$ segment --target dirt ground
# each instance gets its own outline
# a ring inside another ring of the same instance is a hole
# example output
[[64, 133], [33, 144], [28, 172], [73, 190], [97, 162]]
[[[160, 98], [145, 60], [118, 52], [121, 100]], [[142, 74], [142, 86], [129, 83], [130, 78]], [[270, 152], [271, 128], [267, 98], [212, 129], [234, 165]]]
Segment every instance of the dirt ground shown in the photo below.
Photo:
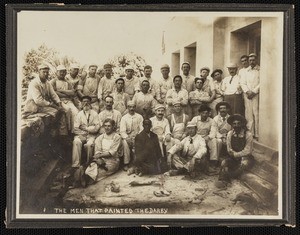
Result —
[[[271, 212], [261, 206], [256, 195], [254, 194], [239, 181], [235, 180], [225, 189], [219, 189], [214, 186], [217, 179], [216, 175], [212, 176], [202, 175], [198, 176], [194, 179], [190, 179], [189, 176], [180, 175], [171, 177], [162, 175], [152, 176], [142, 176], [132, 175], [128, 176], [125, 171], [120, 171], [96, 183], [85, 188], [76, 188], [68, 190], [63, 198], [62, 205], [66, 210], [67, 213], [83, 213], [112, 214], [119, 213], [124, 214], [128, 213], [135, 214], [177, 214], [200, 215], [258, 215], [262, 214], [266, 215]], [[240, 193], [245, 193], [251, 196], [254, 201], [244, 200], [235, 200]], [[120, 191], [114, 193], [111, 189], [112, 182]], [[149, 185], [131, 186], [130, 182], [142, 183]]]

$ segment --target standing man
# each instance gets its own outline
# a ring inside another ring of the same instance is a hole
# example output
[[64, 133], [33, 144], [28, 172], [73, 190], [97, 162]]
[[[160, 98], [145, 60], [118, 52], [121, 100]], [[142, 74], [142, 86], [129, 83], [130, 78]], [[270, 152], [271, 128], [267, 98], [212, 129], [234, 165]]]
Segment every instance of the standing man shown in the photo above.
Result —
[[155, 108], [155, 116], [151, 118], [150, 119], [152, 123], [152, 127], [151, 131], [152, 131], [156, 134], [157, 134], [159, 140], [162, 156], [164, 156], [164, 148], [165, 142], [170, 142], [171, 138], [171, 135], [169, 123], [167, 119], [165, 117], [164, 119], [165, 110], [165, 106], [161, 104], [157, 104]]
[[120, 134], [122, 138], [123, 145], [124, 151], [124, 170], [127, 170], [130, 162], [133, 158], [133, 154], [134, 144], [135, 146], [134, 140], [137, 134], [141, 132], [143, 128], [143, 117], [139, 114], [135, 112], [135, 108], [136, 108], [135, 104], [133, 101], [129, 101], [127, 104], [128, 109], [128, 113], [124, 115], [121, 119], [120, 126]]
[[167, 115], [173, 113], [173, 101], [175, 100], [179, 100], [186, 114], [186, 112], [188, 101], [188, 93], [186, 89], [182, 88], [182, 78], [180, 75], [176, 75], [173, 79], [174, 86], [175, 87], [168, 90], [166, 96], [167, 109], [166, 111]]
[[204, 81], [202, 89], [203, 90], [209, 94], [210, 98], [207, 103], [208, 106], [210, 107], [212, 103], [216, 96], [215, 86], [212, 78], [208, 77], [209, 73], [210, 73], [210, 69], [208, 67], [204, 67], [200, 69], [200, 77], [205, 79], [204, 80]]
[[105, 105], [105, 109], [99, 113], [100, 130], [100, 134], [104, 133], [105, 131], [103, 124], [104, 126], [104, 121], [107, 119], [112, 119], [116, 125], [117, 126], [113, 127], [116, 132], [119, 133], [120, 124], [121, 118], [122, 116], [120, 112], [114, 109], [113, 108], [114, 101], [112, 96], [108, 96], [104, 98]]
[[84, 96], [89, 96], [92, 98], [91, 103], [92, 108], [98, 113], [99, 113], [99, 109], [98, 90], [98, 86], [101, 78], [96, 73], [98, 66], [94, 64], [93, 64], [89, 66], [89, 70], [86, 77], [82, 77], [78, 84], [78, 94], [81, 99]]
[[134, 76], [134, 71], [132, 67], [131, 66], [127, 66], [125, 70], [126, 75], [124, 81], [125, 79], [125, 84], [124, 88], [125, 94], [126, 92], [129, 96], [131, 100], [132, 99], [136, 91], [139, 86], [139, 80], [138, 78]]
[[240, 59], [241, 65], [242, 63], [242, 68], [238, 71], [238, 75], [239, 75], [241, 79], [244, 79], [245, 75], [246, 72], [248, 67], [249, 67], [249, 56], [247, 55], [242, 55]]
[[[195, 82], [195, 77], [189, 73], [191, 68], [189, 63], [187, 62], [183, 62], [181, 67], [182, 73], [183, 82], [182, 87], [188, 91], [188, 94], [194, 90], [195, 90], [195, 85], [194, 80]], [[186, 110], [188, 115], [191, 117], [192, 115], [192, 108], [188, 102], [187, 108]]]
[[219, 176], [219, 183], [216, 187], [223, 187], [227, 185], [232, 179], [237, 178], [246, 170], [250, 169], [254, 163], [254, 159], [252, 155], [253, 143], [253, 137], [251, 132], [247, 129], [246, 124], [246, 120], [242, 115], [236, 114], [229, 117], [227, 121], [232, 127], [233, 129], [228, 132], [227, 139], [227, 148], [228, 156], [223, 160], [221, 164], [221, 168]]
[[91, 97], [87, 96], [83, 96], [81, 100], [82, 104], [82, 109], [77, 115], [75, 119], [74, 126], [74, 132], [75, 136], [73, 141], [72, 160], [72, 168], [77, 168], [81, 165], [81, 160], [82, 144], [86, 152], [87, 159], [86, 162], [90, 162], [89, 161], [93, 155], [93, 148], [92, 146], [96, 137], [100, 127], [99, 122], [98, 114], [92, 109], [91, 102]]
[[104, 98], [112, 93], [115, 85], [115, 79], [116, 78], [112, 77], [112, 65], [108, 64], [105, 64], [103, 67], [105, 75], [104, 73], [104, 75], [101, 79], [98, 86], [98, 97], [100, 104], [100, 110], [101, 112], [104, 107]]
[[111, 96], [113, 97], [114, 102], [113, 109], [118, 110], [121, 114], [122, 116], [127, 113], [127, 104], [130, 99], [129, 95], [128, 94], [124, 92], [124, 86], [125, 82], [123, 78], [118, 78], [117, 80], [116, 78], [115, 85], [116, 89], [113, 91]]
[[150, 65], [146, 65], [144, 68], [144, 73], [145, 77], [141, 77], [139, 80], [139, 86], [137, 88], [138, 91], [141, 91], [142, 89], [142, 82], [146, 80], [149, 82], [150, 86], [148, 91], [149, 95], [150, 93], [155, 99], [156, 97], [157, 90], [155, 81], [152, 77], [151, 79], [152, 69], [152, 67]]
[[157, 174], [161, 173], [160, 162], [162, 156], [159, 143], [158, 137], [155, 133], [151, 131], [152, 123], [148, 118], [143, 121], [143, 128], [142, 132], [137, 135], [135, 139], [135, 150], [136, 158], [133, 164], [140, 176], [146, 174], [150, 175]]
[[243, 76], [241, 80], [241, 85], [244, 92], [245, 112], [245, 117], [247, 121], [247, 126], [248, 128], [254, 136], [255, 139], [258, 140], [259, 132], [258, 133], [259, 113], [259, 100], [260, 78], [260, 67], [257, 63], [257, 58], [256, 54], [253, 53], [249, 55], [249, 60], [250, 66], [247, 68], [245, 73], [243, 73]]
[[232, 129], [230, 125], [230, 124], [227, 123], [228, 117], [229, 119], [229, 115], [228, 113], [230, 109], [230, 105], [226, 102], [222, 101], [216, 105], [216, 111], [218, 115], [213, 118], [217, 126], [217, 132], [216, 136], [217, 140], [217, 148], [218, 146], [217, 152], [218, 156], [224, 155], [226, 153], [227, 153], [226, 147], [227, 145], [227, 133]]
[[223, 72], [221, 69], [217, 69], [212, 72], [211, 76], [213, 79], [213, 81], [215, 89], [215, 97], [211, 103], [210, 102], [210, 106], [212, 113], [212, 117], [215, 117], [217, 114], [216, 110], [216, 106], [218, 103], [223, 101], [224, 97], [223, 98], [222, 84], [223, 80], [222, 76]]
[[174, 112], [170, 115], [168, 116], [168, 120], [170, 124], [170, 126], [172, 137], [181, 141], [182, 139], [186, 137], [186, 127], [187, 123], [189, 120], [189, 116], [184, 113], [182, 108], [180, 100], [174, 100], [173, 103], [173, 108]]
[[165, 104], [166, 102], [166, 95], [167, 91], [173, 87], [173, 79], [169, 76], [170, 70], [170, 69], [169, 65], [165, 64], [161, 66], [162, 79], [161, 77], [157, 82], [158, 84], [157, 90], [158, 88], [157, 94], [157, 98], [156, 96], [157, 101], [161, 104]]
[[154, 112], [155, 104], [156, 106], [156, 101], [152, 95], [148, 92], [150, 87], [150, 84], [148, 80], [144, 80], [141, 85], [142, 85], [142, 87], [141, 92], [136, 93], [133, 98], [132, 100], [136, 106], [136, 112], [143, 116], [144, 117], [149, 117], [153, 116]]
[[195, 84], [195, 90], [189, 93], [189, 101], [192, 111], [192, 118], [198, 115], [198, 110], [200, 105], [206, 103], [208, 103], [210, 100], [210, 96], [208, 92], [203, 90], [204, 78], [201, 77], [201, 78], [196, 77], [194, 82]]
[[240, 81], [240, 77], [237, 74], [237, 65], [235, 64], [231, 64], [227, 66], [230, 76], [224, 78], [222, 85], [222, 89], [224, 93], [224, 101], [228, 102], [230, 104], [231, 110], [231, 114], [237, 114], [244, 115], [244, 105], [243, 101], [242, 90]]
[[209, 117], [210, 109], [206, 104], [202, 104], [199, 109], [199, 113], [200, 115], [193, 118], [191, 122], [196, 123], [197, 127], [197, 134], [199, 134], [205, 141], [208, 147], [210, 155], [210, 161], [215, 165], [217, 165], [218, 159], [219, 157], [217, 153], [217, 142], [216, 138], [217, 128], [216, 123]]
[[55, 117], [53, 124], [53, 130], [58, 128], [58, 134], [62, 136], [68, 136], [68, 131], [66, 121], [66, 115], [62, 106], [61, 101], [59, 97], [54, 90], [51, 84], [47, 81], [49, 76], [49, 72], [50, 68], [46, 65], [39, 65], [38, 68], [38, 76], [32, 80], [29, 84], [26, 102], [24, 108], [24, 112], [22, 117], [26, 117], [29, 115], [37, 113], [45, 113]]
[[171, 176], [180, 174], [189, 173], [192, 178], [196, 177], [194, 169], [196, 160], [200, 160], [200, 163], [206, 171], [208, 167], [207, 160], [204, 156], [206, 155], [207, 150], [205, 140], [201, 136], [197, 134], [197, 127], [196, 123], [188, 122], [187, 127], [188, 136], [183, 139], [180, 143], [175, 145], [168, 151], [167, 158], [169, 169], [173, 166], [176, 170], [170, 170], [169, 173]]
[[71, 64], [70, 67], [69, 74], [67, 74], [65, 78], [67, 82], [71, 84], [72, 88], [75, 92], [75, 95], [73, 99], [73, 102], [75, 106], [78, 110], [81, 110], [81, 105], [80, 100], [77, 93], [78, 85], [79, 82], [81, 78], [80, 79], [79, 72], [80, 66], [77, 64]]
[[74, 124], [75, 118], [78, 112], [78, 110], [75, 106], [72, 100], [76, 95], [76, 94], [71, 83], [67, 82], [65, 78], [67, 72], [65, 66], [61, 65], [60, 64], [57, 68], [57, 78], [51, 80], [50, 82], [53, 87], [54, 90], [60, 98], [63, 109], [65, 110], [68, 129], [71, 133], [74, 133]]

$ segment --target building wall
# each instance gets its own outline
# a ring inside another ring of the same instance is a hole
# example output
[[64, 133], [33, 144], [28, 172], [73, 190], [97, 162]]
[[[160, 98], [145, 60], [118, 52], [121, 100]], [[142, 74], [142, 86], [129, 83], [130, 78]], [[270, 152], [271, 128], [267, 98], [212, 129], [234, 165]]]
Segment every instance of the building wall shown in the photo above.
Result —
[[[184, 53], [188, 50], [184, 49], [191, 44], [196, 43], [196, 49], [195, 62], [196, 66], [194, 75], [198, 76], [201, 67], [206, 66], [210, 67], [211, 69], [220, 68], [224, 71], [224, 76], [228, 76], [226, 65], [232, 62], [239, 64], [239, 60], [241, 55], [249, 53], [248, 45], [243, 37], [239, 32], [239, 30], [257, 22], [261, 22], [261, 45], [260, 58], [261, 64], [260, 77], [261, 75], [259, 126], [259, 142], [278, 151], [278, 146], [282, 123], [281, 110], [282, 105], [281, 101], [282, 93], [282, 52], [283, 38], [278, 36], [283, 34], [281, 25], [282, 25], [281, 19], [273, 17], [227, 17], [213, 20], [210, 24], [206, 23], [204, 24], [192, 18], [174, 18], [166, 28], [165, 35], [169, 36], [166, 42], [166, 53], [163, 58], [170, 64], [172, 69], [172, 53], [176, 52], [180, 52], [180, 64], [189, 57]], [[178, 62], [173, 69], [178, 70]]]

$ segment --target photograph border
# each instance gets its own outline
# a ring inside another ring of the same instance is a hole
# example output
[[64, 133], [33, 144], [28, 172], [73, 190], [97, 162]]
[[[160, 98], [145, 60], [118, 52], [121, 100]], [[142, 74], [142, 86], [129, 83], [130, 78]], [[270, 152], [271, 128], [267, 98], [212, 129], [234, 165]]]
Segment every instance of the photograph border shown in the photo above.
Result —
[[[285, 4], [218, 4], [203, 4], [151, 4], [140, 6], [142, 5], [86, 5], [74, 4], [66, 5], [44, 4], [10, 4], [6, 6], [6, 22], [7, 26], [6, 37], [7, 71], [6, 104], [7, 142], [6, 146], [7, 156], [7, 227], [13, 228], [50, 227], [54, 228], [63, 227], [117, 227], [140, 226], [178, 226], [182, 227], [209, 226], [270, 226], [291, 225], [295, 224], [296, 179], [295, 142], [296, 110], [296, 93], [295, 66], [294, 35], [294, 6]], [[284, 13], [283, 58], [283, 95], [282, 106], [283, 114], [282, 137], [282, 156], [288, 156], [282, 159], [283, 186], [282, 190], [283, 208], [283, 218], [278, 220], [242, 219], [160, 219], [149, 218], [137, 219], [125, 219], [121, 218], [105, 219], [16, 219], [16, 179], [17, 143], [16, 139], [17, 135], [17, 69], [17, 27], [17, 13], [22, 10], [45, 11], [49, 10], [60, 11], [153, 11], [253, 11], [263, 11], [274, 12], [279, 11]]]

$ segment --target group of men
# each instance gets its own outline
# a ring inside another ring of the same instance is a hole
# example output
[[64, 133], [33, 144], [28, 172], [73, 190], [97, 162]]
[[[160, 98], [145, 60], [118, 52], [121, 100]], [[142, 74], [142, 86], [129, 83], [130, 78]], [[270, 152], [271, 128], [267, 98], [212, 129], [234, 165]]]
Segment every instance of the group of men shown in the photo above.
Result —
[[[214, 168], [220, 167], [220, 181], [228, 182], [231, 178], [238, 177], [242, 172], [253, 164], [252, 149], [253, 138], [258, 138], [259, 67], [256, 61], [256, 54], [240, 57], [243, 68], [239, 70], [237, 64], [231, 64], [227, 66], [230, 76], [222, 78], [223, 71], [219, 69], [214, 70], [209, 78], [210, 69], [206, 67], [201, 68], [199, 78], [190, 74], [190, 63], [184, 62], [181, 67], [182, 75], [170, 76], [170, 67], [166, 64], [161, 66], [161, 79], [155, 79], [151, 77], [152, 67], [148, 65], [144, 67], [144, 76], [139, 78], [135, 76], [133, 68], [129, 66], [125, 68], [126, 77], [113, 78], [112, 65], [108, 64], [103, 65], [104, 76], [100, 77], [97, 73], [97, 65], [90, 65], [87, 73], [79, 75], [79, 66], [75, 64], [71, 65], [69, 74], [63, 65], [57, 66], [57, 77], [48, 82], [49, 67], [45, 65], [39, 65], [39, 74], [34, 80], [30, 82], [24, 112], [24, 117], [34, 113], [48, 113], [56, 118], [58, 135], [65, 136], [71, 136], [73, 140], [72, 155], [72, 169], [83, 169], [84, 164], [84, 178], [90, 182], [95, 182], [117, 171], [120, 166], [130, 174], [157, 174], [166, 172], [170, 175], [187, 174], [194, 178], [197, 171], [208, 173]], [[82, 152], [86, 153], [86, 161], [83, 163]]]

